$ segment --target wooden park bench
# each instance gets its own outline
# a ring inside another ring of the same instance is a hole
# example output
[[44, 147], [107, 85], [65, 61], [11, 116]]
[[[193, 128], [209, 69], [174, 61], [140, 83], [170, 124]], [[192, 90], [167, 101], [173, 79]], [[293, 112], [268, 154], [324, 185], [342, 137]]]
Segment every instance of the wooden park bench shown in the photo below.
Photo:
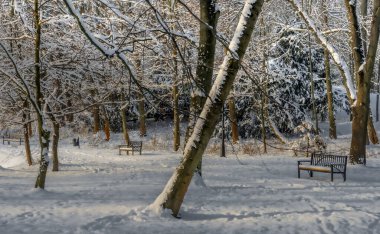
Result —
[[299, 160], [298, 163], [298, 178], [300, 178], [300, 171], [303, 170], [308, 171], [310, 175], [310, 177], [313, 177], [313, 172], [316, 171], [314, 172], [330, 173], [331, 175], [331, 181], [333, 181], [333, 175], [336, 174], [342, 174], [343, 176], [343, 180], [346, 181], [346, 176], [347, 158], [349, 157], [345, 156], [331, 155], [323, 153], [312, 153], [311, 158], [310, 160]]
[[21, 138], [23, 137], [9, 136], [3, 136], [3, 144], [5, 144], [5, 142], [9, 142], [8, 143], [9, 146], [10, 142], [19, 142], [20, 145], [25, 141]]
[[120, 156], [122, 151], [126, 151], [127, 155], [129, 155], [129, 151], [131, 151], [133, 156], [135, 151], [136, 152], [138, 151], [140, 154], [141, 156], [142, 148], [142, 141], [130, 141], [128, 145], [119, 145], [119, 154]]

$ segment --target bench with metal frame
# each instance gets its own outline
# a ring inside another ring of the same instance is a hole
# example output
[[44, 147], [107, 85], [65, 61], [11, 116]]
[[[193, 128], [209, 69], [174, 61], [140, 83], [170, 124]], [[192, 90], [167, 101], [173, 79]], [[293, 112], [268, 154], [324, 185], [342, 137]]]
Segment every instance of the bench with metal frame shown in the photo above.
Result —
[[119, 150], [119, 154], [120, 156], [122, 151], [126, 151], [126, 152], [128, 156], [130, 151], [131, 151], [133, 156], [134, 154], [134, 152], [139, 152], [140, 156], [141, 155], [142, 149], [142, 141], [130, 141], [129, 144], [125, 145], [120, 145], [118, 146]]
[[21, 137], [19, 137], [3, 136], [3, 144], [5, 144], [5, 142], [9, 142], [8, 143], [9, 146], [10, 142], [19, 142], [20, 146], [24, 141]]
[[[304, 170], [309, 172], [310, 177], [313, 177], [313, 172], [331, 173], [331, 181], [333, 181], [333, 175], [336, 174], [342, 174], [344, 182], [345, 180], [346, 182], [346, 174], [347, 162], [348, 156], [332, 155], [328, 154], [319, 152], [320, 153], [312, 153], [311, 158], [310, 160], [298, 160], [298, 178], [300, 178], [300, 170]], [[309, 164], [304, 164], [307, 163]]]

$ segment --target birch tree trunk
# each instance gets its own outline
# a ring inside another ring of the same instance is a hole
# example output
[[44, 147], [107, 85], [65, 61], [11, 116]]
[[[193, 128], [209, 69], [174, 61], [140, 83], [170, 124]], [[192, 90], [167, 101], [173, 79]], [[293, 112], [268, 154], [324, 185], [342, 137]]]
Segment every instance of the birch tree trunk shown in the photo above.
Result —
[[194, 130], [185, 147], [183, 160], [176, 169], [163, 191], [156, 199], [155, 205], [171, 210], [174, 216], [178, 216], [179, 211], [185, 195], [192, 178], [195, 170], [202, 156], [216, 125], [221, 113], [222, 106], [230, 91], [242, 60], [249, 43], [254, 27], [262, 7], [264, 0], [246, 0], [238, 25], [233, 38], [229, 46], [230, 52], [226, 55], [218, 73], [216, 80], [209, 94], [209, 96], [197, 121]]

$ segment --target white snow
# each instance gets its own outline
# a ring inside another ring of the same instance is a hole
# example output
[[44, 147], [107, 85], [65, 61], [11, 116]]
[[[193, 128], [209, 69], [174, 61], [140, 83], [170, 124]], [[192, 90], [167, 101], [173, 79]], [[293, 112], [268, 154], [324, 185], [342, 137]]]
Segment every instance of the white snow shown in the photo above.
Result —
[[[181, 158], [180, 154], [156, 150], [148, 143], [144, 143], [143, 155], [127, 156], [118, 154], [116, 141], [95, 147], [83, 142], [80, 149], [71, 145], [69, 138], [61, 142], [59, 151], [61, 164], [59, 172], [48, 172], [46, 186], [46, 190], [32, 189], [38, 170], [38, 165], [27, 167], [24, 157], [24, 146], [0, 144], [0, 196], [1, 210], [0, 217], [1, 233], [169, 233], [344, 233], [380, 233], [380, 181], [378, 177], [380, 170], [380, 146], [371, 146], [367, 167], [360, 165], [348, 165], [348, 177], [345, 183], [340, 175], [335, 176], [334, 182], [330, 182], [329, 174], [315, 173], [314, 178], [309, 178], [306, 172], [301, 174], [301, 179], [297, 179], [296, 162], [299, 158], [292, 157], [285, 152], [274, 152], [268, 155], [254, 156], [228, 154], [227, 158], [210, 155], [205, 156], [203, 162], [203, 171], [205, 186], [191, 185], [187, 194], [181, 210], [182, 219], [176, 219], [167, 211], [157, 213], [157, 207], [148, 207], [160, 193]], [[37, 160], [39, 152], [36, 141], [32, 141], [32, 153]], [[334, 142], [345, 148], [348, 139], [340, 134], [340, 139]], [[341, 129], [349, 128], [349, 123], [338, 123]]]

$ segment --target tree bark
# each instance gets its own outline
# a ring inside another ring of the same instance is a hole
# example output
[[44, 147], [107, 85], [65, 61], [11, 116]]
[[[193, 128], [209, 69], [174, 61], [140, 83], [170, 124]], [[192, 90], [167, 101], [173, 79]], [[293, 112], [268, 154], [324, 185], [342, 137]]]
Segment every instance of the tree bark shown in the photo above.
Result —
[[93, 132], [95, 134], [97, 134], [100, 130], [100, 114], [99, 105], [97, 104], [93, 106], [92, 111], [94, 121]]
[[[138, 92], [138, 105], [139, 119], [139, 123], [140, 137], [146, 136], [146, 123], [145, 104], [144, 97], [141, 89]], [[139, 78], [141, 79], [139, 80], [143, 80], [142, 67], [141, 61], [138, 59], [136, 62], [136, 66]]]
[[58, 151], [58, 147], [60, 135], [60, 126], [56, 119], [54, 117], [53, 124], [53, 132], [52, 151], [52, 164], [53, 162], [52, 168], [53, 166], [52, 171], [59, 171], [59, 166]]
[[195, 86], [191, 97], [189, 121], [185, 137], [185, 145], [192, 133], [197, 119], [202, 110], [204, 103], [206, 102], [207, 96], [211, 88], [214, 64], [215, 54], [216, 36], [215, 36], [218, 19], [220, 13], [217, 8], [217, 0], [199, 0], [200, 8], [200, 19], [214, 29], [211, 29], [202, 23], [200, 23], [199, 33], [198, 58], [197, 62]]
[[364, 55], [366, 56], [367, 45], [366, 40], [367, 42], [367, 35], [364, 24], [364, 21], [368, 14], [368, 0], [361, 0], [360, 9], [360, 13], [362, 17], [363, 20], [361, 28], [361, 34], [363, 38], [363, 45]]
[[107, 113], [106, 109], [103, 105], [102, 108], [102, 110], [104, 118], [104, 123], [103, 130], [105, 134], [105, 141], [109, 141], [110, 139], [110, 134], [111, 136], [110, 130], [111, 132], [110, 128], [110, 124], [109, 117]]
[[229, 98], [228, 99], [228, 105], [229, 117], [231, 128], [232, 143], [234, 144], [238, 143], [239, 139], [238, 125], [237, 123], [236, 110], [234, 98], [233, 94], [230, 94]]
[[247, 0], [243, 10], [235, 33], [229, 47], [231, 51], [226, 55], [217, 76], [208, 98], [196, 123], [194, 130], [185, 147], [183, 160], [176, 169], [161, 195], [156, 199], [155, 204], [172, 211], [174, 216], [178, 215], [183, 200], [196, 168], [214, 130], [221, 113], [222, 106], [230, 91], [242, 60], [249, 43], [254, 27], [262, 7], [264, 0]]
[[40, 59], [41, 37], [42, 33], [41, 32], [40, 9], [39, 10], [40, 5], [39, 0], [34, 0], [34, 15], [35, 37], [34, 59], [35, 65], [34, 64], [35, 76], [35, 83], [37, 111], [36, 110], [38, 125], [39, 141], [41, 148], [41, 157], [40, 164], [39, 173], [36, 180], [35, 188], [39, 188], [44, 189], [48, 165], [49, 165], [49, 160], [48, 155], [49, 145], [50, 131], [47, 130], [45, 126], [43, 112], [42, 107], [44, 102], [43, 97], [41, 90], [41, 66]]
[[380, 85], [380, 60], [378, 60], [378, 73], [377, 88], [376, 103], [376, 122], [379, 122], [379, 101]]
[[366, 151], [366, 144], [367, 128], [369, 113], [369, 105], [370, 83], [373, 74], [375, 58], [377, 50], [379, 38], [380, 12], [380, 1], [374, 1], [373, 13], [371, 27], [371, 31], [369, 37], [369, 43], [366, 60], [362, 67], [363, 68], [358, 70], [357, 89], [357, 99], [354, 104], [352, 108], [353, 112], [352, 129], [352, 136], [350, 152], [350, 161], [353, 163], [362, 163], [361, 158], [365, 159]]
[[179, 107], [179, 103], [178, 82], [178, 71], [177, 52], [175, 48], [173, 50], [173, 55], [174, 68], [173, 85], [172, 89], [173, 109], [173, 149], [176, 153], [179, 149], [180, 145], [180, 128]]
[[[189, 138], [194, 130], [195, 124], [207, 99], [207, 96], [211, 88], [212, 82], [214, 63], [215, 56], [216, 36], [215, 37], [219, 13], [216, 0], [200, 0], [200, 19], [214, 29], [211, 29], [202, 23], [200, 23], [199, 34], [198, 56], [194, 91], [191, 96], [190, 110], [189, 121], [185, 137], [185, 146]], [[197, 167], [197, 172], [201, 177], [202, 173], [202, 158]]]
[[[128, 145], [130, 142], [130, 140], [128, 132], [127, 121], [127, 117], [125, 108], [121, 108], [120, 111], [122, 122], [122, 127], [124, 139], [126, 144]], [[126, 101], [125, 100], [124, 90], [121, 90], [122, 94], [121, 95], [122, 101]]]
[[28, 123], [28, 112], [27, 114], [28, 108], [28, 102], [26, 99], [24, 102], [23, 118], [23, 127], [24, 137], [25, 149], [26, 159], [29, 166], [31, 166], [33, 162], [32, 163], [32, 158], [31, 154], [29, 138]]
[[334, 109], [333, 95], [332, 88], [330, 73], [330, 69], [329, 54], [326, 50], [324, 50], [325, 68], [326, 82], [327, 96], [328, 108], [329, 128], [329, 137], [332, 139], [337, 139], [336, 128], [335, 118]]
[[[324, 63], [325, 67], [326, 85], [327, 96], [328, 108], [329, 130], [329, 137], [332, 139], [337, 139], [336, 128], [335, 117], [334, 108], [333, 93], [331, 80], [330, 57], [328, 52], [327, 49], [324, 49]], [[328, 28], [328, 13], [327, 15], [328, 5], [327, 0], [324, 0], [323, 5], [323, 11], [324, 13], [323, 18], [326, 29]]]

